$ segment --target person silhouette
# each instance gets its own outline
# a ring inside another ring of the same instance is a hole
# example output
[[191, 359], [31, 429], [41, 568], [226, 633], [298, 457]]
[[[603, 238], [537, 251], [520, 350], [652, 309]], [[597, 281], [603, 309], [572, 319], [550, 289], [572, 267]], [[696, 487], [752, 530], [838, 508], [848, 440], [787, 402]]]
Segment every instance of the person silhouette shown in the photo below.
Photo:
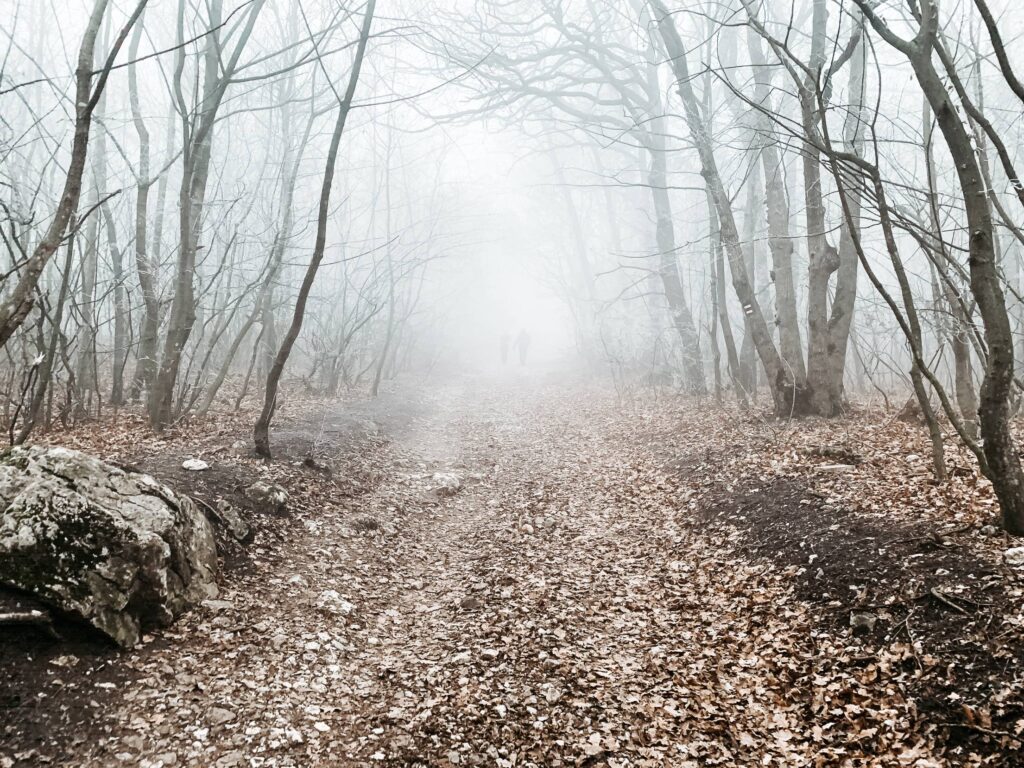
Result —
[[521, 366], [526, 364], [528, 350], [530, 343], [530, 336], [525, 328], [520, 330], [515, 342], [515, 346], [518, 352], [519, 359]]

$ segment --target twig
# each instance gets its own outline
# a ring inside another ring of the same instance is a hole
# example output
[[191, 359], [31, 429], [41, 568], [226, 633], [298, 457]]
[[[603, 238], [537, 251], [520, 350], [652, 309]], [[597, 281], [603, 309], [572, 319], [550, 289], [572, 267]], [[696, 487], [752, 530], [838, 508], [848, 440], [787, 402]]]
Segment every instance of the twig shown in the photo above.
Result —
[[1021, 736], [1015, 735], [1011, 732], [995, 730], [964, 722], [959, 723], [949, 722], [945, 722], [937, 724], [942, 727], [954, 727], [970, 729], [987, 735], [1005, 737], [1019, 742], [1024, 741]]
[[63, 639], [53, 626], [52, 618], [49, 614], [35, 610], [24, 612], [18, 612], [0, 613], [0, 626], [32, 626], [40, 628], [49, 636], [57, 640]]
[[949, 607], [964, 615], [969, 615], [969, 612], [955, 603], [936, 588], [930, 588], [930, 594], [938, 600]]

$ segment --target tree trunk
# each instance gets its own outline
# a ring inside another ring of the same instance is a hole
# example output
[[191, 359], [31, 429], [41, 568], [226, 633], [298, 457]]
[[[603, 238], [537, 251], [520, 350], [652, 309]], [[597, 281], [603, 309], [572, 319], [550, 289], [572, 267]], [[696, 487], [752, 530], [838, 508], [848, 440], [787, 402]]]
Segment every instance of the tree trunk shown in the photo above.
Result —
[[[1014, 371], [1013, 340], [995, 257], [993, 222], [986, 189], [970, 135], [934, 66], [932, 56], [937, 15], [931, 0], [921, 0], [922, 34], [908, 55], [922, 89], [932, 108], [955, 165], [967, 217], [970, 283], [984, 327], [988, 350], [987, 363], [981, 387], [979, 408], [980, 428], [992, 483], [1001, 507], [1005, 528], [1012, 533], [1024, 536], [1024, 474], [1010, 428], [1010, 400]], [[877, 30], [881, 23], [871, 11], [870, 17]]]
[[111, 67], [125, 37], [144, 9], [148, 0], [140, 0], [133, 14], [120, 35], [100, 72], [96, 88], [91, 87], [94, 70], [94, 58], [96, 39], [110, 0], [95, 0], [79, 51], [76, 70], [75, 119], [74, 137], [63, 191], [53, 219], [21, 271], [18, 282], [11, 294], [0, 302], [0, 347], [4, 346], [31, 311], [34, 293], [44, 268], [62, 241], [69, 224], [78, 207], [86, 163], [92, 116], [98, 100], [104, 90]]
[[835, 416], [842, 411], [842, 392], [834, 390], [830, 370], [830, 358], [833, 352], [833, 343], [829, 330], [829, 285], [832, 275], [840, 266], [840, 254], [828, 239], [825, 218], [825, 208], [822, 189], [820, 152], [816, 140], [820, 116], [817, 100], [817, 78], [824, 64], [827, 11], [825, 0], [813, 0], [810, 71], [800, 89], [799, 95], [803, 132], [802, 161], [808, 259], [808, 289], [807, 322], [808, 327], [807, 384], [810, 394], [812, 411], [820, 415]]
[[[846, 367], [847, 350], [855, 309], [859, 260], [852, 240], [851, 227], [860, 233], [860, 195], [855, 194], [850, 197], [850, 216], [844, 218], [840, 236], [835, 292], [828, 323], [827, 383], [832, 403], [842, 408], [845, 403], [844, 378]], [[847, 152], [860, 156], [863, 152], [865, 120], [864, 100], [867, 41], [862, 31], [853, 31], [858, 36], [850, 61], [849, 87], [850, 101], [844, 127], [844, 144]]]
[[[181, 360], [196, 318], [194, 279], [196, 260], [202, 228], [204, 205], [211, 162], [214, 128], [219, 108], [265, 0], [256, 0], [249, 10], [245, 25], [228, 60], [224, 62], [220, 36], [223, 0], [212, 0], [209, 4], [209, 29], [204, 56], [203, 85], [199, 110], [191, 134], [187, 131], [189, 124], [189, 111], [184, 103], [179, 103], [183, 124], [186, 128], [182, 178], [179, 193], [179, 253], [174, 283], [175, 287], [160, 364], [149, 399], [149, 416], [152, 427], [159, 433], [172, 419], [175, 391]], [[184, 51], [179, 49], [175, 75], [176, 89], [180, 101], [180, 82], [184, 64]], [[178, 13], [178, 35], [180, 46], [183, 36], [185, 5], [181, 2]]]
[[715, 206], [710, 194], [706, 191], [706, 198], [709, 221], [709, 245], [712, 256], [712, 264], [714, 271], [715, 308], [717, 312], [717, 323], [721, 330], [727, 358], [728, 374], [738, 401], [743, 411], [749, 407], [748, 394], [742, 376], [742, 370], [733, 337], [726, 298], [724, 257], [721, 239], [721, 233]]
[[691, 85], [685, 49], [671, 17], [660, 0], [649, 0], [656, 13], [656, 21], [672, 63], [678, 92], [683, 103], [686, 122], [700, 159], [701, 172], [718, 213], [723, 242], [728, 256], [733, 285], [744, 312], [749, 318], [750, 333], [762, 364], [767, 374], [775, 411], [778, 416], [805, 415], [808, 409], [806, 394], [799, 382], [795, 381], [789, 368], [779, 355], [746, 271], [743, 253], [730, 199], [719, 174], [710, 137]]
[[114, 407], [124, 404], [124, 371], [128, 354], [128, 331], [129, 321], [124, 282], [124, 255], [118, 244], [114, 219], [109, 207], [105, 204], [102, 209], [107, 237], [108, 246], [110, 250], [114, 284], [113, 288], [114, 308], [114, 338], [112, 360], [112, 375], [110, 402]]
[[38, 422], [51, 382], [67, 297], [69, 290], [71, 272], [73, 263], [75, 237], [67, 239], [65, 261], [62, 273], [57, 304], [51, 319], [52, 329], [45, 355], [40, 365], [35, 389], [27, 412], [23, 420], [21, 428], [13, 443], [19, 445], [25, 442]]
[[[150, 136], [141, 113], [138, 91], [137, 64], [131, 63], [128, 73], [129, 98], [133, 121], [139, 142], [139, 163], [135, 207], [135, 227], [134, 250], [137, 273], [143, 300], [143, 313], [140, 326], [138, 351], [135, 370], [130, 390], [130, 398], [135, 401], [143, 389], [149, 390], [155, 377], [159, 323], [159, 306], [151, 263], [147, 253], [148, 243], [148, 202], [152, 181], [150, 177]], [[128, 57], [134, 62], [137, 58], [143, 27], [140, 23], [133, 34]]]
[[656, 119], [649, 135], [649, 147], [650, 163], [648, 177], [656, 219], [656, 239], [658, 251], [658, 273], [674, 327], [682, 343], [685, 382], [689, 391], [698, 394], [706, 393], [706, 383], [704, 375], [701, 352], [694, 322], [686, 297], [679, 271], [672, 209], [667, 187], [667, 174], [664, 141], [660, 133], [660, 119]]
[[[768, 245], [772, 260], [771, 275], [775, 288], [776, 319], [781, 357], [790, 369], [793, 379], [802, 386], [806, 375], [798, 315], [792, 262], [794, 245], [790, 232], [789, 194], [785, 184], [785, 168], [776, 142], [774, 129], [768, 115], [760, 110], [754, 110], [757, 135], [763, 138], [758, 149], [763, 166], [768, 230]], [[755, 100], [762, 109], [771, 112], [770, 98], [771, 76], [757, 35], [753, 28], [748, 28], [747, 40], [751, 61], [754, 66]]]
[[331, 191], [340, 142], [351, 106], [367, 46], [376, 0], [368, 0], [361, 29], [359, 41], [344, 98], [339, 105], [337, 118], [328, 153], [318, 209], [317, 230], [313, 253], [297, 297], [291, 324], [267, 377], [263, 409], [254, 426], [254, 440], [256, 454], [267, 459], [271, 458], [269, 427], [276, 404], [279, 382], [292, 348], [301, 330], [308, 298], [325, 251]]

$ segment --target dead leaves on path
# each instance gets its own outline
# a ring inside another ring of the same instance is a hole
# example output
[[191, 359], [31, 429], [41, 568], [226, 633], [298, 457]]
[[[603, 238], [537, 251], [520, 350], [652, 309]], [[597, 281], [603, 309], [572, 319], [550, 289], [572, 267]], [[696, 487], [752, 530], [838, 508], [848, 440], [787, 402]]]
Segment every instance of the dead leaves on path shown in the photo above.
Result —
[[[334, 444], [322, 439], [316, 460], [331, 472], [280, 462], [267, 467], [216, 452], [236, 435], [198, 436], [208, 455], [287, 486], [295, 507], [289, 516], [265, 521], [244, 560], [226, 572], [225, 604], [196, 612], [126, 661], [132, 672], [99, 707], [105, 741], [71, 745], [78, 765], [191, 765], [258, 768], [342, 766], [697, 768], [705, 766], [914, 767], [1005, 765], [997, 753], [947, 752], [938, 727], [908, 694], [907, 682], [943, 664], [906, 638], [872, 651], [846, 628], [824, 624], [794, 588], [797, 568], [742, 556], [739, 538], [701, 524], [697, 512], [710, 489], [810, 475], [815, 493], [837, 507], [863, 506], [866, 514], [950, 514], [957, 523], [979, 522], [991, 507], [983, 485], [960, 475], [949, 488], [929, 487], [916, 471], [891, 472], [920, 448], [902, 425], [858, 429], [842, 446], [858, 455], [855, 472], [814, 472], [816, 466], [846, 462], [850, 457], [811, 451], [824, 433], [809, 423], [806, 433], [663, 403], [624, 408], [607, 395], [554, 385], [535, 390], [440, 389], [393, 443]], [[991, 713], [964, 700], [963, 718], [974, 728], [991, 728]]]

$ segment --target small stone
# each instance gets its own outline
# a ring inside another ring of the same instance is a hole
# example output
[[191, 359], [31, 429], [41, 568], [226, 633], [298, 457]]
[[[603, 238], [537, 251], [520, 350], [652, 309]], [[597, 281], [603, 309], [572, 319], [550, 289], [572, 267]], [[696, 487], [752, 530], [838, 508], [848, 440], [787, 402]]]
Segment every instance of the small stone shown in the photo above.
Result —
[[208, 600], [203, 600], [201, 605], [212, 613], [219, 613], [233, 609], [234, 605], [231, 601], [215, 599], [210, 599]]
[[212, 725], [223, 725], [236, 719], [236, 714], [232, 711], [228, 709], [220, 707], [214, 707], [208, 712], [207, 719]]
[[145, 745], [144, 739], [140, 736], [133, 735], [123, 738], [123, 743], [130, 748], [136, 751], [141, 751]]
[[496, 649], [483, 649], [480, 653], [481, 658], [488, 661], [492, 661], [497, 659], [501, 653]]
[[432, 480], [436, 485], [435, 494], [442, 496], [453, 496], [460, 490], [462, 484], [460, 478], [454, 473], [439, 472], [434, 474]]
[[877, 620], [877, 616], [871, 613], [865, 612], [851, 612], [850, 619], [850, 627], [855, 635], [863, 635], [868, 634], [874, 630]]
[[477, 610], [483, 607], [483, 603], [475, 596], [469, 596], [460, 601], [460, 607], [464, 610]]
[[240, 514], [232, 505], [222, 500], [218, 502], [215, 514], [219, 522], [223, 524], [234, 539], [242, 543], [247, 543], [252, 540], [253, 533], [252, 529], [245, 521]]
[[345, 599], [336, 590], [326, 590], [321, 593], [317, 599], [316, 606], [321, 612], [331, 615], [338, 616], [347, 616], [354, 611], [355, 605]]
[[280, 485], [263, 481], [258, 481], [245, 488], [244, 495], [253, 505], [257, 512], [278, 514], [284, 512], [289, 497], [287, 491]]
[[215, 764], [218, 768], [235, 768], [244, 764], [245, 762], [245, 757], [243, 753], [237, 750], [225, 754], [218, 758]]
[[191, 458], [184, 461], [181, 465], [183, 469], [190, 471], [204, 471], [209, 469], [209, 464], [201, 459], [191, 459]]
[[546, 700], [550, 703], [556, 703], [562, 696], [562, 690], [553, 684], [547, 683], [540, 687]]
[[1024, 546], [1006, 549], [1004, 553], [1004, 558], [1007, 564], [1012, 567], [1024, 567]]
[[522, 531], [527, 534], [533, 534], [534, 530], [533, 526], [529, 524], [524, 524], [522, 527]]

